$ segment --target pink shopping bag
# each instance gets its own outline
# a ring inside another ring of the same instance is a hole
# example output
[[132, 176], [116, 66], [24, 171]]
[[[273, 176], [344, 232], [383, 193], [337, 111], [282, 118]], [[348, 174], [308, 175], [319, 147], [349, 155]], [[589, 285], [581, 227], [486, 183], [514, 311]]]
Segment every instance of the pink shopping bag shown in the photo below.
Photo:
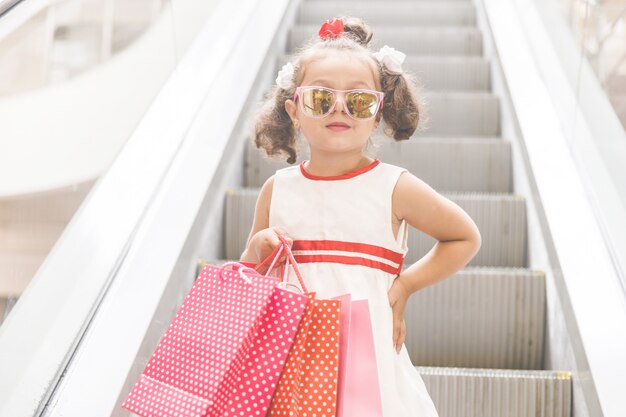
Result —
[[369, 309], [369, 303], [367, 299], [357, 300], [351, 300], [351, 294], [345, 294], [334, 298], [341, 300], [341, 315], [339, 373], [337, 408], [337, 417], [382, 417], [382, 407], [374, 342]]
[[[274, 277], [260, 274], [255, 270], [237, 262], [229, 262], [221, 266], [205, 265], [156, 348], [142, 374], [121, 406], [143, 417], [206, 417], [252, 415], [265, 415], [309, 298], [305, 295], [287, 288], [289, 284]], [[278, 258], [270, 265], [270, 271]], [[228, 269], [233, 265], [237, 270]]]

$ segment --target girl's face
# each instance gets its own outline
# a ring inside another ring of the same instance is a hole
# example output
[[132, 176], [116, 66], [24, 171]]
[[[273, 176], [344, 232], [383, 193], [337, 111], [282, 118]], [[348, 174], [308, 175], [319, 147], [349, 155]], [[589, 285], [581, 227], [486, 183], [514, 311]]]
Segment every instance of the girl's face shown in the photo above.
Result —
[[[290, 99], [285, 101], [285, 108], [293, 121], [298, 123], [312, 150], [330, 152], [362, 151], [372, 131], [377, 125], [381, 116], [381, 109], [374, 118], [364, 121], [358, 121], [348, 116], [342, 102], [337, 101], [334, 109], [323, 118], [312, 118], [303, 113], [299, 103]], [[364, 61], [355, 57], [347, 59], [338, 53], [333, 53], [322, 59], [307, 64], [301, 86], [314, 85], [322, 86], [340, 90], [363, 88], [380, 91], [374, 80], [373, 69]], [[344, 123], [348, 125], [347, 129], [339, 130], [328, 127], [331, 123]], [[336, 93], [340, 96], [344, 93]]]

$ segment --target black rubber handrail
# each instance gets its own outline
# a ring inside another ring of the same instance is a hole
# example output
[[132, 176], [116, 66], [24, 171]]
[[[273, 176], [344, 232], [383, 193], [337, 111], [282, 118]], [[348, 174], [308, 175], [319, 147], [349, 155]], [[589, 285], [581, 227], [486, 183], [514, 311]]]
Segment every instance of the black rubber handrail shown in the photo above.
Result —
[[0, 18], [10, 11], [11, 9], [24, 0], [0, 0]]

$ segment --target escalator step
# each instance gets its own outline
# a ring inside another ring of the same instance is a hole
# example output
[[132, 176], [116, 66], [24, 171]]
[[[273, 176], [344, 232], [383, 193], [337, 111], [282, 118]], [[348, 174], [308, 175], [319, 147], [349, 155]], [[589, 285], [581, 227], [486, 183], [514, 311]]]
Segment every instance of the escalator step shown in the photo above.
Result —
[[539, 416], [562, 417], [571, 417], [572, 389], [572, 375], [569, 371], [537, 370], [506, 370], [426, 367], [415, 367], [423, 380], [440, 416], [487, 417], [535, 417]]

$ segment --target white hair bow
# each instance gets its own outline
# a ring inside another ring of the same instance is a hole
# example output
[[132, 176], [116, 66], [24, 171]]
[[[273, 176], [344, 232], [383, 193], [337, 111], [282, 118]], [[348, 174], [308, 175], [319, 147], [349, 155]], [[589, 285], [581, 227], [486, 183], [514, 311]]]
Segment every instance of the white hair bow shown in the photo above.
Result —
[[401, 65], [404, 61], [407, 55], [390, 47], [385, 45], [377, 52], [373, 54], [377, 59], [389, 69], [395, 72], [402, 72], [402, 68]]
[[284, 89], [288, 89], [292, 84], [294, 71], [295, 69], [290, 61], [283, 66], [278, 75], [275, 81], [278, 86]]

